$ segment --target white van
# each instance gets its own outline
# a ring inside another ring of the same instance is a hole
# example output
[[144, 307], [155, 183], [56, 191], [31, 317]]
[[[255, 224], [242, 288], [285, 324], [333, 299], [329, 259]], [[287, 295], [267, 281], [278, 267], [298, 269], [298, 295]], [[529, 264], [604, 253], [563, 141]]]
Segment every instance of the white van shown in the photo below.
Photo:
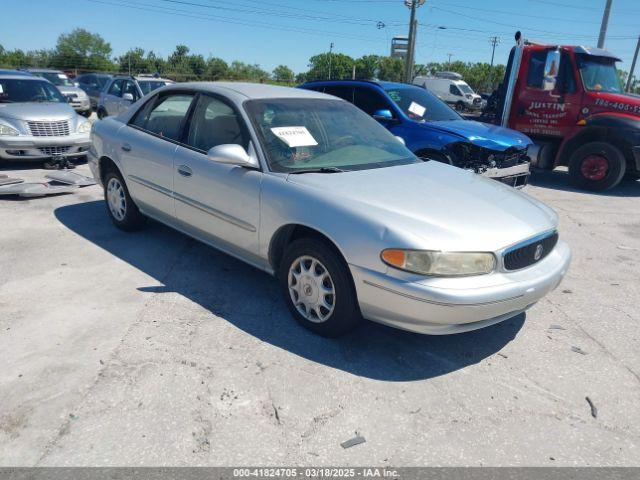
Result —
[[424, 76], [416, 76], [413, 83], [428, 90], [437, 96], [442, 100], [451, 105], [458, 111], [471, 110], [479, 110], [482, 106], [482, 100], [480, 95], [476, 94], [468, 84], [461, 79], [462, 77], [456, 74], [460, 78], [448, 78]]

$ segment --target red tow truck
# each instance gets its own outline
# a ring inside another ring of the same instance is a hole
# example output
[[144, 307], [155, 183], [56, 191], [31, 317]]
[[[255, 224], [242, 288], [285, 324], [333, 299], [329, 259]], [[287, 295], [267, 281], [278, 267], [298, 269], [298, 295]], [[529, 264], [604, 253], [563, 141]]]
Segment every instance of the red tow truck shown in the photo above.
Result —
[[574, 186], [593, 191], [603, 191], [616, 186], [625, 175], [640, 179], [640, 96], [624, 93], [614, 64], [621, 59], [606, 50], [580, 46], [565, 46], [535, 43], [523, 40], [520, 32], [516, 32], [516, 45], [511, 51], [503, 82], [490, 99], [484, 113], [484, 119], [522, 132], [531, 137], [536, 144], [529, 153], [534, 167], [552, 169], [561, 165], [568, 166], [570, 181]]

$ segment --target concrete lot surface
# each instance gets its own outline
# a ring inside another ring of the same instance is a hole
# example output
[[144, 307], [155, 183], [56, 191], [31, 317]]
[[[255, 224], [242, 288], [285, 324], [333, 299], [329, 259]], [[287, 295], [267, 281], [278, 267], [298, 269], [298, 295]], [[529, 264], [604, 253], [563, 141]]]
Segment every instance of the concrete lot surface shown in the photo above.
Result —
[[[561, 233], [575, 253], [572, 267], [561, 287], [520, 317], [480, 331], [445, 337], [419, 336], [368, 323], [338, 341], [317, 337], [298, 326], [287, 312], [273, 278], [154, 222], [134, 235], [117, 231], [107, 217], [101, 191], [96, 185], [70, 195], [26, 200], [0, 199], [0, 355], [0, 465], [374, 465], [378, 466], [447, 465], [640, 465], [640, 183], [626, 182], [606, 196], [569, 190], [564, 172], [538, 173], [526, 192], [549, 203], [561, 214]], [[16, 165], [1, 172], [25, 178], [42, 178], [43, 171]], [[339, 445], [357, 434], [367, 442], [345, 449]], [[595, 419], [586, 397], [590, 398], [598, 413]]]

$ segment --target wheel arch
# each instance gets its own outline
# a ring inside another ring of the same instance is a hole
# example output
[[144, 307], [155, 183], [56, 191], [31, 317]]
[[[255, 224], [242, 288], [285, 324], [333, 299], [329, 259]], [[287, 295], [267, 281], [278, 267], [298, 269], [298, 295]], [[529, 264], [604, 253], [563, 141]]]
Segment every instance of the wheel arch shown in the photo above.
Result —
[[118, 172], [124, 178], [123, 172], [122, 172], [117, 164], [110, 157], [106, 156], [101, 156], [98, 162], [99, 170], [100, 181], [104, 184], [105, 175], [110, 171], [114, 170]]
[[328, 244], [339, 256], [346, 265], [349, 265], [343, 253], [334, 240], [325, 233], [315, 228], [299, 223], [291, 223], [282, 226], [274, 233], [269, 244], [268, 255], [268, 260], [274, 272], [277, 273], [287, 245], [300, 238], [316, 238]]
[[556, 165], [567, 165], [573, 152], [578, 148], [587, 143], [594, 142], [603, 142], [608, 143], [622, 151], [627, 167], [640, 172], [640, 162], [636, 161], [633, 152], [633, 143], [632, 136], [634, 130], [640, 130], [640, 122], [636, 120], [631, 120], [622, 117], [610, 115], [599, 115], [587, 119], [584, 127], [575, 135], [565, 140], [561, 145], [558, 151], [556, 159]]

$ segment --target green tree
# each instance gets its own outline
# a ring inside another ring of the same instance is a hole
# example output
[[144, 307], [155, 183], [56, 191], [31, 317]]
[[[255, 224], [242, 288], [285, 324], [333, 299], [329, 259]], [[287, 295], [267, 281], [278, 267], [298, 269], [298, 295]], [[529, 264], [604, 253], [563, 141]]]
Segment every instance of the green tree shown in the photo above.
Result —
[[222, 79], [227, 78], [229, 66], [225, 61], [220, 58], [214, 57], [210, 57], [207, 61], [206, 71], [206, 75], [208, 79], [216, 81]]
[[387, 56], [389, 57], [380, 57], [379, 66], [378, 79], [383, 80], [397, 82], [401, 82], [403, 78], [404, 62], [402, 58]]
[[239, 61], [235, 61], [231, 63], [228, 72], [229, 78], [233, 80], [243, 80], [256, 82], [258, 81], [262, 82], [267, 81], [270, 77], [269, 73], [261, 68], [258, 64], [249, 64]]
[[339, 53], [321, 53], [310, 58], [309, 63], [310, 70], [307, 73], [307, 80], [328, 79], [330, 74], [331, 79], [348, 79], [352, 77], [352, 72], [354, 64], [354, 59], [347, 55]]
[[294, 72], [288, 67], [284, 65], [278, 65], [273, 71], [272, 75], [275, 80], [279, 82], [290, 84], [294, 83]]
[[52, 64], [59, 68], [66, 69], [76, 68], [80, 69], [107, 70], [114, 69], [114, 65], [110, 58], [112, 51], [110, 44], [103, 39], [100, 35], [92, 33], [84, 29], [76, 28], [70, 33], [60, 35], [51, 60]]
[[145, 56], [145, 50], [141, 48], [137, 47], [129, 50], [123, 55], [122, 55], [115, 60], [118, 63], [120, 72], [132, 72], [132, 74], [143, 73], [153, 73]]
[[374, 79], [377, 75], [381, 56], [375, 55], [366, 55], [359, 58], [355, 61], [356, 69], [356, 78], [361, 79]]
[[177, 74], [187, 75], [192, 73], [191, 66], [189, 65], [189, 61], [188, 54], [190, 50], [186, 45], [177, 45], [174, 51], [167, 60], [168, 66], [171, 71]]

